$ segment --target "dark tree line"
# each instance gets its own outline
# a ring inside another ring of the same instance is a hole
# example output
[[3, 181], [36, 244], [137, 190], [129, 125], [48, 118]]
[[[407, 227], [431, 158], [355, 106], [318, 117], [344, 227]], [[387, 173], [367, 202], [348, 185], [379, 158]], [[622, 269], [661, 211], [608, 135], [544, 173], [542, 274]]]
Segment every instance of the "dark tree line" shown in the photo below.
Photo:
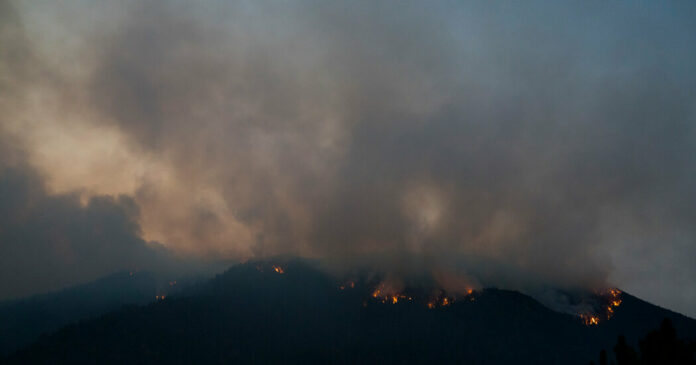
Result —
[[[599, 365], [673, 365], [680, 365], [685, 364], [696, 365], [696, 342], [692, 341], [685, 341], [677, 338], [676, 332], [670, 320], [664, 319], [659, 329], [649, 332], [638, 344], [638, 351], [628, 344], [624, 336], [619, 336], [616, 344], [613, 349], [615, 358], [610, 361], [606, 350], [602, 350], [599, 355]], [[591, 365], [596, 364], [591, 361]]]

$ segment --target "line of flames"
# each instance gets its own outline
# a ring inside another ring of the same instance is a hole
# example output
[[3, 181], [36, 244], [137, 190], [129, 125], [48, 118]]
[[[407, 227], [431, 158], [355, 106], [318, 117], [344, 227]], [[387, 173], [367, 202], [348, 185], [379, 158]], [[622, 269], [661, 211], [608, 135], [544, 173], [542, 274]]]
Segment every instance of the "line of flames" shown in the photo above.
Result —
[[[608, 320], [614, 315], [616, 308], [622, 304], [621, 294], [622, 294], [620, 290], [613, 288], [605, 291], [604, 296], [608, 297], [608, 303], [605, 308], [606, 310], [605, 318]], [[598, 325], [600, 322], [600, 314], [582, 313], [579, 316], [585, 325], [589, 326]]]
[[[372, 291], [371, 297], [378, 300], [383, 304], [396, 304], [403, 301], [410, 302], [414, 302], [414, 297], [399, 292], [393, 293], [385, 292], [383, 286], [381, 285]], [[426, 303], [426, 307], [429, 309], [434, 309], [438, 307], [447, 307], [452, 305], [456, 300], [454, 297], [445, 295], [444, 293], [439, 294], [439, 295], [429, 298]], [[468, 289], [465, 297], [467, 297], [469, 301], [474, 301], [473, 289]]]
[[[371, 298], [378, 300], [383, 304], [396, 304], [404, 301], [411, 302], [415, 301], [413, 297], [402, 293], [386, 293], [383, 286], [381, 284], [371, 292]], [[619, 307], [622, 302], [620, 290], [612, 288], [607, 290], [604, 294], [609, 297], [609, 301], [606, 307], [606, 320], [608, 320], [615, 314], [615, 308]], [[441, 294], [430, 298], [426, 303], [427, 309], [434, 309], [438, 307], [448, 307], [454, 303], [456, 299], [441, 293]], [[598, 325], [600, 322], [600, 315], [591, 313], [580, 313], [578, 315], [586, 326]], [[344, 290], [348, 288], [355, 289], [355, 282], [350, 281], [339, 286], [339, 290]], [[279, 265], [272, 265], [272, 271], [280, 275], [285, 273], [284, 268]], [[468, 289], [465, 296], [470, 301], [474, 301], [473, 289]], [[155, 297], [158, 300], [164, 300], [165, 295]], [[257, 266], [258, 271], [263, 271], [263, 268]]]

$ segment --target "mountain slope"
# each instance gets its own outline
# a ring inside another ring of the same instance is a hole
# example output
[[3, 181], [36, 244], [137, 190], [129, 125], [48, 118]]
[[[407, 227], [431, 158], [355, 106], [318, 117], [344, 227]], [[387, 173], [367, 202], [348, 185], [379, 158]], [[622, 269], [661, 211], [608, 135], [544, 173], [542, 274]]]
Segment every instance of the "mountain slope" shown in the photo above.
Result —
[[100, 315], [120, 308], [125, 305], [141, 305], [155, 300], [156, 296], [176, 291], [185, 284], [172, 285], [149, 272], [120, 272], [89, 283], [51, 293], [43, 294], [21, 299], [0, 302], [0, 356], [12, 352], [37, 340], [40, 334], [54, 331], [70, 323]]
[[384, 304], [370, 297], [370, 286], [359, 284], [350, 289], [340, 290], [332, 278], [301, 262], [290, 262], [285, 265], [283, 274], [252, 264], [238, 265], [185, 295], [150, 304], [144, 307], [131, 307], [64, 328], [9, 358], [8, 363], [325, 363], [410, 363], [465, 362], [475, 364], [576, 364], [587, 364], [601, 349], [612, 346], [620, 332], [637, 339], [665, 317], [671, 318], [681, 336], [696, 338], [696, 321], [651, 305], [628, 295], [613, 319], [588, 328], [577, 317], [552, 311], [531, 298], [517, 292], [489, 289], [477, 293], [468, 300], [461, 300], [447, 306], [429, 309], [418, 301]]

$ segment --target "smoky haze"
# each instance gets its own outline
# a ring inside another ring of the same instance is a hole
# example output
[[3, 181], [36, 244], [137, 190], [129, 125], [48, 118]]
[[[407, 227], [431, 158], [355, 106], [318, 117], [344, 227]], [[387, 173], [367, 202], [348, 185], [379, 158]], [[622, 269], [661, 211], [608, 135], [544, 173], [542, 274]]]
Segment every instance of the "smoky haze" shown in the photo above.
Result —
[[[344, 268], [365, 261], [400, 272], [416, 267], [486, 285], [520, 288], [535, 285], [595, 288], [614, 284], [652, 301], [694, 316], [696, 300], [696, 223], [695, 37], [693, 4], [603, 3], [376, 2], [200, 2], [128, 1], [94, 2], [77, 0], [58, 3], [9, 3], [1, 31], [2, 134], [10, 149], [26, 154], [23, 170], [36, 171], [46, 197], [89, 210], [93, 201], [135, 209], [133, 239], [157, 242], [181, 256], [244, 259], [288, 254], [329, 260]], [[31, 252], [15, 270], [31, 272]], [[44, 221], [27, 221], [38, 230], [46, 229]], [[10, 216], [20, 213], [2, 201]], [[41, 245], [56, 245], [48, 235]], [[75, 197], [66, 203], [61, 194]]]

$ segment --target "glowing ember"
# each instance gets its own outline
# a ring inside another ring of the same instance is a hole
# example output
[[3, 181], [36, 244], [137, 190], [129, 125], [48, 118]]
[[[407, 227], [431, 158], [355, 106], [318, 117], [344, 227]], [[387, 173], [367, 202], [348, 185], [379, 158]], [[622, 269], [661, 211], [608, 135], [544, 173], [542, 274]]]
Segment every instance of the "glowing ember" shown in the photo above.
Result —
[[[381, 297], [381, 302], [383, 303], [387, 303], [396, 304], [401, 300], [406, 300], [411, 301], [412, 299], [413, 298], [400, 293], [395, 293], [397, 294], [388, 295]], [[373, 297], [378, 298], [379, 296], [380, 295], [376, 296], [375, 297], [373, 292]]]
[[[395, 293], [384, 289], [383, 285], [378, 286], [371, 294], [372, 297], [379, 300], [381, 303], [385, 304], [389, 303], [393, 304], [397, 304], [401, 300], [413, 301], [413, 298], [402, 293]], [[350, 281], [350, 287], [352, 288], [354, 287], [354, 283]]]
[[[616, 308], [620, 306], [622, 302], [621, 295], [621, 291], [617, 289], [610, 289], [601, 294], [607, 301], [605, 309], [604, 317], [608, 320], [612, 318], [616, 311]], [[591, 326], [594, 325], [598, 325], [600, 321], [600, 314], [581, 313], [579, 316], [585, 325]]]
[[612, 315], [613, 315], [615, 311], [614, 308], [618, 307], [623, 302], [620, 298], [621, 293], [622, 292], [617, 289], [610, 289], [609, 292], [610, 297], [611, 295], [611, 299], [608, 306], [607, 307], [607, 319], [610, 319]]
[[588, 326], [597, 325], [599, 324], [599, 319], [597, 316], [586, 314], [581, 314], [580, 316], [583, 321], [584, 324]]
[[340, 291], [341, 290], [345, 290], [347, 288], [351, 288], [351, 289], [355, 288], [355, 283], [351, 281], [349, 282], [348, 282], [339, 286]]
[[[439, 295], [436, 297], [430, 299], [426, 304], [427, 308], [429, 309], [433, 309], [439, 306], [442, 307], [447, 307], [451, 305], [456, 301], [453, 297], [449, 297], [445, 295], [444, 294]], [[469, 297], [472, 298], [474, 297]]]
[[[397, 304], [403, 302], [417, 302], [425, 306], [429, 309], [434, 309], [440, 307], [448, 307], [453, 305], [457, 299], [475, 301], [474, 290], [468, 288], [461, 294], [460, 298], [450, 295], [442, 289], [432, 292], [432, 295], [414, 295], [413, 289], [403, 288], [404, 292], [396, 290], [391, 286], [382, 282], [373, 289], [369, 294], [373, 299], [378, 301], [383, 304]], [[353, 288], [355, 284], [352, 282], [347, 282], [337, 287], [341, 290], [346, 290], [349, 286]]]
[[280, 266], [275, 265], [272, 267], [275, 272], [279, 274], [284, 274], [284, 269]]

